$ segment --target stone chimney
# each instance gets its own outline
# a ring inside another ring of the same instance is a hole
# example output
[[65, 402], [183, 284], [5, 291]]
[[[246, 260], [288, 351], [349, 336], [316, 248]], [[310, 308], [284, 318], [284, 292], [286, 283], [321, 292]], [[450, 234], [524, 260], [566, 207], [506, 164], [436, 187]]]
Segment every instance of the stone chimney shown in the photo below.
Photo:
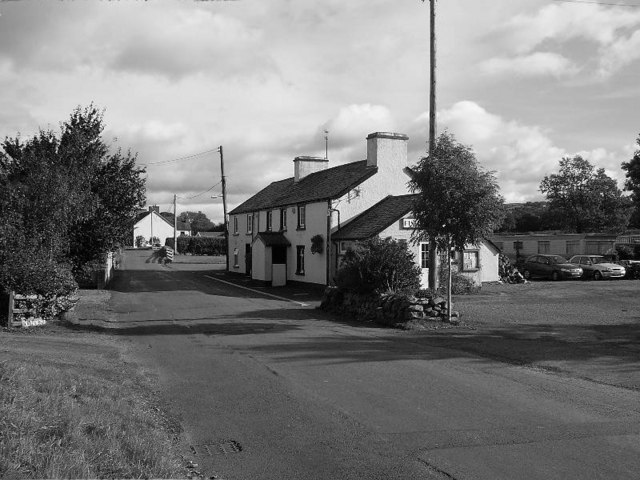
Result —
[[385, 132], [377, 132], [367, 135], [367, 167], [388, 167], [400, 170], [407, 166], [407, 154], [408, 136], [404, 134]]
[[160, 207], [157, 205], [153, 205], [148, 207], [149, 212], [155, 211], [155, 212], [159, 214], [160, 212]]
[[294, 181], [297, 182], [310, 174], [327, 169], [328, 163], [328, 159], [321, 157], [299, 156], [294, 159]]

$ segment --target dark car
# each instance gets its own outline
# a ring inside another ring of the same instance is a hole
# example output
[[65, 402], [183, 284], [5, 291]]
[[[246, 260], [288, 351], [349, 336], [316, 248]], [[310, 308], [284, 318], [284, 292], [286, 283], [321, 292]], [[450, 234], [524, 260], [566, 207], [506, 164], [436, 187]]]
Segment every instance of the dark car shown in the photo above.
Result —
[[624, 267], [626, 272], [625, 278], [634, 279], [640, 279], [640, 261], [628, 260], [622, 260], [617, 263]]
[[522, 267], [523, 276], [527, 279], [538, 277], [549, 278], [553, 280], [568, 279], [575, 279], [580, 278], [583, 274], [583, 270], [579, 265], [567, 262], [565, 258], [559, 255], [538, 254], [528, 257], [525, 261]]

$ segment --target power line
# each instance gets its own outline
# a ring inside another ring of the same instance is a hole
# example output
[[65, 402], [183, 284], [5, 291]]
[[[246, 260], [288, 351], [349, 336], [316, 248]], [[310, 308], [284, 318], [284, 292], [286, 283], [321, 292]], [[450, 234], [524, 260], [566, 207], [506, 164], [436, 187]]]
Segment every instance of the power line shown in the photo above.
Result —
[[222, 181], [220, 181], [212, 186], [208, 189], [193, 196], [187, 197], [177, 197], [177, 198], [185, 200], [190, 200], [196, 198], [209, 192], [222, 183]]
[[631, 8], [640, 8], [640, 4], [629, 4], [615, 3], [603, 2], [587, 0], [553, 0], [557, 2], [571, 3], [586, 4], [590, 4], [608, 6], [626, 7]]
[[160, 161], [144, 163], [140, 164], [141, 166], [162, 165], [176, 162], [186, 160], [192, 159], [200, 156], [218, 151], [217, 147], [216, 149], [213, 149], [198, 153], [183, 157], [168, 160], [164, 160]]

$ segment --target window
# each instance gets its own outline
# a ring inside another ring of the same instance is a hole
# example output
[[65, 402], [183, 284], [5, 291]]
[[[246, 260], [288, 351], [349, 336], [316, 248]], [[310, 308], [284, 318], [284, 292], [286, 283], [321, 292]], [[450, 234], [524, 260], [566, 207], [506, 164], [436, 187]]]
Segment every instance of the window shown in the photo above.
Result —
[[479, 254], [479, 250], [464, 250], [463, 253], [463, 263], [462, 267], [463, 271], [474, 271], [480, 269]]
[[269, 210], [271, 211], [267, 211], [266, 222], [266, 230], [268, 231], [272, 231], [273, 221], [273, 211]]
[[420, 265], [422, 269], [426, 269], [429, 268], [429, 244], [427, 243], [420, 243]]
[[305, 246], [297, 246], [296, 269], [296, 274], [299, 275], [304, 275], [305, 273], [304, 261], [305, 257]]
[[566, 241], [566, 254], [572, 256], [580, 253], [580, 241], [578, 240], [574, 240], [570, 241]]
[[538, 253], [541, 254], [546, 254], [550, 253], [550, 241], [538, 241]]
[[301, 230], [306, 228], [306, 206], [304, 205], [300, 205], [299, 207], [298, 205], [297, 216], [297, 228]]
[[353, 244], [353, 242], [351, 241], [341, 241], [340, 244], [340, 252], [342, 253], [346, 252], [349, 248], [352, 248]]
[[280, 211], [280, 230], [286, 230], [287, 228], [287, 209], [283, 207]]
[[251, 234], [253, 230], [253, 214], [247, 214], [247, 228], [246, 232], [247, 234]]
[[233, 218], [233, 232], [234, 234], [238, 234], [238, 218], [239, 217], [235, 216]]
[[522, 249], [523, 247], [523, 242], [521, 241], [515, 241], [514, 240], [513, 245], [514, 250], [518, 251]]

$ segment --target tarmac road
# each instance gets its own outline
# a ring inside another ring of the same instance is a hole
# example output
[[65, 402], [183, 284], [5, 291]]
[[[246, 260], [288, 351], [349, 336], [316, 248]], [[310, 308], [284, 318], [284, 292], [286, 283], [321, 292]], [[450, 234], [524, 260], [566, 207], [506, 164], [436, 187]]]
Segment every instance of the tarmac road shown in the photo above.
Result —
[[439, 346], [438, 338], [333, 320], [305, 304], [303, 295], [297, 303], [256, 293], [224, 283], [205, 266], [175, 264], [169, 267], [146, 262], [150, 253], [129, 251], [111, 297], [110, 325], [121, 329], [122, 340], [129, 343], [131, 356], [157, 375], [158, 389], [180, 418], [186, 433], [185, 455], [195, 462], [201, 474], [230, 480], [273, 479], [637, 479], [640, 471], [640, 395], [638, 391], [502, 362], [452, 347], [453, 334]]

